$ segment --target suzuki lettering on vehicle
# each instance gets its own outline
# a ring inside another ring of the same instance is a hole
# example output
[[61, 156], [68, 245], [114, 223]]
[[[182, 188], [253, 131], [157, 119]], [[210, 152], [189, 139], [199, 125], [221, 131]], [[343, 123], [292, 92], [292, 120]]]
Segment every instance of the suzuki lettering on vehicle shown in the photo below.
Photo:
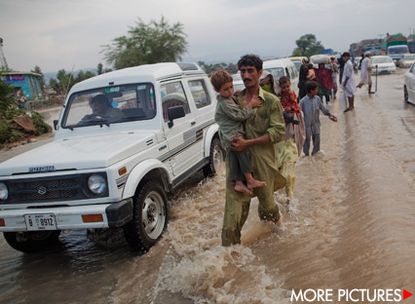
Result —
[[48, 165], [50, 166], [34, 167], [29, 167], [29, 172], [31, 173], [35, 173], [46, 172], [55, 171], [55, 167], [52, 165]]

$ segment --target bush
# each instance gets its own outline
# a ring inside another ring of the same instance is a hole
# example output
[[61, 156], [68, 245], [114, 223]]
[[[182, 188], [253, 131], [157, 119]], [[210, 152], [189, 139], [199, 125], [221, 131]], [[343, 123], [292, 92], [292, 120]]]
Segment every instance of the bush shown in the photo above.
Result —
[[14, 129], [10, 128], [9, 125], [6, 120], [2, 119], [0, 119], [0, 145], [17, 141], [23, 139], [25, 135], [21, 131]]
[[36, 112], [32, 112], [31, 115], [32, 120], [34, 125], [36, 129], [36, 135], [40, 135], [48, 132], [51, 131], [51, 127], [47, 124], [44, 122], [43, 118], [40, 114]]

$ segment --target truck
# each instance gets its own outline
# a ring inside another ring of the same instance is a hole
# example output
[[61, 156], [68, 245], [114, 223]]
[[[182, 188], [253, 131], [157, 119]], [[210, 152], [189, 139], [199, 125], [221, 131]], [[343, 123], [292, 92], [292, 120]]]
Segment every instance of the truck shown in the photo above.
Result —
[[397, 61], [403, 57], [403, 54], [409, 53], [408, 43], [406, 37], [400, 33], [396, 34], [392, 34], [394, 35], [387, 34], [384, 40], [383, 44], [383, 48], [386, 52], [386, 54], [392, 58], [395, 63], [397, 63]]
[[224, 152], [221, 147], [214, 116], [216, 104], [216, 95], [207, 75], [198, 65], [191, 63], [160, 63], [123, 69], [99, 75], [74, 85], [67, 97], [58, 120], [54, 121], [55, 133], [53, 141], [14, 157], [0, 164], [0, 229], [7, 243], [16, 250], [29, 253], [43, 251], [58, 243], [61, 230], [122, 228], [126, 240], [132, 251], [145, 252], [159, 240], [166, 228], [168, 220], [168, 198], [176, 188], [198, 171], [203, 171], [206, 176], [213, 176], [224, 161]]

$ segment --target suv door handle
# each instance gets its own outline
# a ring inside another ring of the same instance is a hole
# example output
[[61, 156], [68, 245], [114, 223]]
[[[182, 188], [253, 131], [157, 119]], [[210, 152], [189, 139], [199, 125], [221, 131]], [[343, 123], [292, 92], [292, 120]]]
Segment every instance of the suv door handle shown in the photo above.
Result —
[[194, 121], [192, 121], [191, 124], [193, 126], [197, 123]]
[[159, 150], [160, 151], [161, 151], [167, 148], [167, 145], [164, 145], [160, 147]]

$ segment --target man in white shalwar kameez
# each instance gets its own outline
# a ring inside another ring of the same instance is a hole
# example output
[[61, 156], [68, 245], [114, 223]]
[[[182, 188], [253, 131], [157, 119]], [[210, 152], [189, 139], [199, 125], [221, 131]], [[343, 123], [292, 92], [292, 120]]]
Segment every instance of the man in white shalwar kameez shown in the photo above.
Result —
[[372, 63], [371, 65], [370, 53], [366, 53], [365, 58], [362, 60], [361, 67], [360, 81], [357, 87], [360, 88], [367, 83], [368, 87], [368, 94], [371, 94], [372, 81], [371, 77]]
[[348, 101], [348, 107], [343, 111], [345, 112], [354, 110], [354, 95], [356, 87], [355, 84], [354, 76], [353, 65], [350, 60], [350, 53], [348, 52], [344, 52], [342, 56], [345, 62], [343, 75], [342, 78], [342, 83], [343, 89]]

